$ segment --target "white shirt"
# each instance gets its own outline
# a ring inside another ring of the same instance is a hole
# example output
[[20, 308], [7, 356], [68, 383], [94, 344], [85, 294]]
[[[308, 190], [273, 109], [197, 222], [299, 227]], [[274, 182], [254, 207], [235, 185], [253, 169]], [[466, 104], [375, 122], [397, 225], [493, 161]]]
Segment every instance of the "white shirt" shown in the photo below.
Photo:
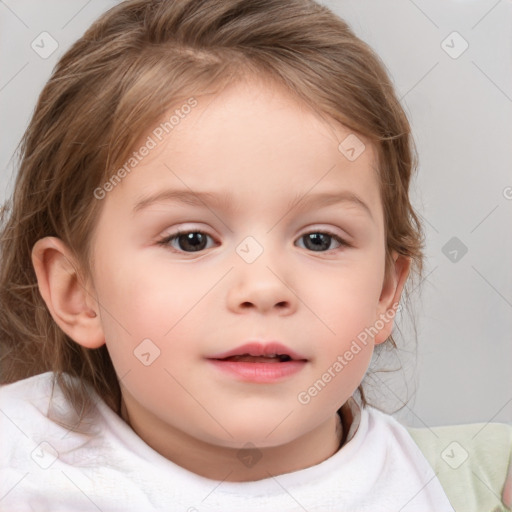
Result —
[[[96, 401], [97, 416], [94, 421], [95, 434], [89, 436], [70, 431], [47, 418], [53, 373], [49, 372], [0, 387], [0, 511], [11, 512], [40, 511], [62, 512], [101, 511], [137, 512], [156, 511], [201, 512], [205, 511], [240, 512], [336, 511], [365, 512], [454, 512], [432, 469], [405, 428], [392, 417], [371, 407], [360, 408], [352, 397], [347, 404], [355, 416], [344, 445], [333, 456], [312, 467], [252, 482], [222, 482], [204, 478], [173, 463], [148, 446], [133, 430], [97, 396]], [[72, 410], [56, 385], [53, 400], [64, 415]]]

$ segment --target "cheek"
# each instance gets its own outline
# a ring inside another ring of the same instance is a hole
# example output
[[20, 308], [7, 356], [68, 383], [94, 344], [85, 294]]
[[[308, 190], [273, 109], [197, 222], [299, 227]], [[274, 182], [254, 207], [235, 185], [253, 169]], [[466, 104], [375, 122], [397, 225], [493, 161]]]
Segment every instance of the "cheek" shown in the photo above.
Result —
[[363, 379], [371, 360], [374, 345], [370, 328], [375, 322], [376, 307], [379, 299], [384, 268], [376, 257], [360, 258], [356, 264], [329, 270], [329, 272], [316, 272], [306, 284], [304, 299], [312, 313], [304, 333], [307, 339], [322, 346], [322, 350], [318, 351], [313, 382], [320, 380], [320, 386], [329, 382], [320, 400], [326, 404], [336, 404], [339, 399], [347, 390], [354, 391]]
[[129, 251], [116, 251], [107, 249], [103, 252], [107, 254], [101, 260], [101, 265], [96, 275], [98, 298], [104, 309], [108, 311], [107, 320], [123, 320], [123, 326], [127, 331], [138, 330], [146, 324], [154, 324], [154, 316], [162, 314], [161, 308], [171, 314], [176, 303], [179, 303], [179, 294], [174, 291], [180, 288], [179, 275], [173, 284], [165, 272], [151, 264], [130, 257]]
[[374, 321], [377, 306], [381, 291], [381, 285], [383, 274], [383, 264], [381, 269], [378, 261], [368, 261], [368, 264], [349, 265], [335, 269], [331, 268], [326, 271], [311, 273], [311, 278], [301, 286], [304, 295], [303, 299], [315, 317], [320, 327], [327, 333], [342, 340], [355, 335]]
[[[97, 274], [99, 300], [102, 307], [102, 319], [106, 341], [112, 356], [120, 350], [131, 352], [143, 339], [150, 339], [163, 350], [171, 345], [176, 338], [187, 334], [191, 335], [190, 324], [201, 325], [202, 319], [197, 317], [204, 308], [203, 300], [219, 276], [184, 269], [174, 270], [164, 258], [162, 264], [153, 261], [149, 264], [144, 261], [119, 257], [110, 252], [110, 256]], [[192, 345], [180, 344], [180, 350], [186, 352]]]

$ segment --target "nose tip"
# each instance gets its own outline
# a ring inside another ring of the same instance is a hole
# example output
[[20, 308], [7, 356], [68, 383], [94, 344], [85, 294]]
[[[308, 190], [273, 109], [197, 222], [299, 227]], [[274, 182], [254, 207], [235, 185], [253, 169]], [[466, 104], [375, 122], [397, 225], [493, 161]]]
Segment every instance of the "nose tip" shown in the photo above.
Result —
[[239, 312], [249, 312], [254, 310], [266, 313], [273, 311], [281, 314], [286, 313], [290, 313], [294, 308], [294, 295], [288, 285], [273, 271], [269, 267], [265, 265], [265, 267], [252, 267], [243, 269], [237, 276], [238, 281], [233, 284], [228, 293], [228, 306], [234, 311]]

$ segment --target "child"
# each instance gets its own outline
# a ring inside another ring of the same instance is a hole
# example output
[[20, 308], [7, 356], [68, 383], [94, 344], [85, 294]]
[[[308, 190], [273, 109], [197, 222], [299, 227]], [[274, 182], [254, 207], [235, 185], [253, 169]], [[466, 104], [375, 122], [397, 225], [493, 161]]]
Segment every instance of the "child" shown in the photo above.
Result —
[[[105, 13], [62, 58], [42, 93], [22, 145], [22, 159], [8, 218], [2, 236], [1, 295], [2, 385], [0, 396], [2, 433], [0, 504], [3, 510], [218, 511], [451, 511], [457, 509], [432, 459], [439, 456], [435, 442], [367, 403], [362, 383], [376, 345], [394, 344], [391, 331], [408, 275], [422, 277], [422, 230], [407, 193], [415, 164], [409, 125], [380, 60], [340, 19], [311, 0], [128, 0]], [[500, 505], [510, 447], [510, 427], [489, 425], [502, 451], [494, 460], [488, 503]], [[462, 453], [452, 446], [453, 459]]]

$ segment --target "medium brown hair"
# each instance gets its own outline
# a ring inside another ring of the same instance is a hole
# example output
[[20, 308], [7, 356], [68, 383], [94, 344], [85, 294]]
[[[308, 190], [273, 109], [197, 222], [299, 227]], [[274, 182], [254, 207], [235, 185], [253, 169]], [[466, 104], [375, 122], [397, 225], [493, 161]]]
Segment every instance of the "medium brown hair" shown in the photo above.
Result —
[[[417, 162], [409, 124], [382, 61], [336, 14], [311, 0], [128, 0], [105, 12], [61, 58], [39, 98], [33, 117], [20, 144], [20, 165], [11, 202], [2, 211], [0, 278], [0, 311], [1, 383], [8, 383], [52, 370], [65, 395], [80, 414], [89, 406], [87, 384], [95, 390], [115, 412], [120, 413], [120, 386], [105, 345], [95, 351], [80, 346], [63, 333], [53, 320], [39, 292], [30, 254], [36, 241], [46, 236], [57, 236], [67, 244], [81, 266], [81, 278], [86, 280], [91, 268], [90, 239], [103, 203], [94, 197], [94, 190], [105, 183], [151, 126], [170, 108], [206, 91], [216, 93], [237, 80], [263, 76], [286, 88], [294, 97], [319, 113], [339, 122], [375, 145], [378, 157], [377, 170], [384, 213], [386, 253], [386, 274], [392, 269], [391, 251], [412, 259], [411, 275], [422, 276], [423, 236], [421, 225], [409, 199], [409, 184]], [[358, 389], [364, 405], [368, 404], [361, 384]], [[397, 348], [392, 335], [386, 342]], [[66, 376], [79, 377], [75, 383]]]

